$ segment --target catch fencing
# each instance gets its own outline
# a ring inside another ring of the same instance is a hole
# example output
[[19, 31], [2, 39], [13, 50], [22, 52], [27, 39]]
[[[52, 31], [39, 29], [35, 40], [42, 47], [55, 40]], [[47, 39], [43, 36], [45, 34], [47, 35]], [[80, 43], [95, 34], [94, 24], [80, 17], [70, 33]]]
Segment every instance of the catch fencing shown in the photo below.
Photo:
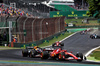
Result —
[[[13, 25], [12, 31], [13, 32], [11, 32], [13, 36], [17, 37], [18, 41], [18, 43], [27, 43], [36, 42], [40, 40], [40, 44], [42, 39], [43, 41], [45, 39], [46, 41], [46, 38], [59, 33], [65, 30], [64, 21], [65, 21], [65, 17], [61, 17], [47, 18], [36, 18], [28, 17], [20, 16], [22, 17], [16, 16], [18, 17], [14, 16], [16, 17], [8, 17], [7, 19], [7, 16], [3, 16], [5, 17], [0, 17], [0, 23], [4, 23], [4, 26], [2, 24], [0, 27], [9, 27], [8, 26], [9, 23], [7, 22], [12, 21], [13, 23], [12, 27]], [[6, 29], [0, 29], [1, 34], [2, 33], [6, 32]], [[6, 25], [7, 23], [7, 26]]]
[[37, 18], [33, 18], [21, 17], [18, 19], [18, 31], [20, 32], [16, 32], [20, 34], [18, 34], [19, 36], [19, 42], [26, 43], [27, 42], [31, 42], [43, 39], [50, 36], [55, 34], [56, 33], [63, 31], [65, 29], [64, 25], [64, 21], [65, 17], [61, 17], [49, 18], [39, 18], [41, 19]]

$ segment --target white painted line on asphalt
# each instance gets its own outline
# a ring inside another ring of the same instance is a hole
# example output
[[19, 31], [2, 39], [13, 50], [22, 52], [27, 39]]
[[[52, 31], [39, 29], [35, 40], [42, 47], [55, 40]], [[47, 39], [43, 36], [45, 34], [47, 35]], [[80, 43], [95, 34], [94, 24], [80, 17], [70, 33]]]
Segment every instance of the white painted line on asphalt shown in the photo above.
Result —
[[65, 38], [58, 42], [61, 42], [69, 38], [79, 32], [76, 32], [72, 34]]
[[[72, 34], [65, 38], [58, 42], [61, 42], [69, 38], [79, 32], [76, 32]], [[43, 47], [42, 48], [53, 46], [51, 45]]]
[[90, 54], [95, 50], [99, 48], [100, 48], [100, 46], [95, 48], [94, 48], [89, 51], [85, 54], [86, 57], [90, 55], [88, 54]]
[[[100, 46], [97, 47], [92, 49], [85, 54], [85, 57], [87, 57], [95, 50], [99, 48], [100, 48]], [[87, 58], [87, 61], [95, 62], [99, 62], [98, 61], [88, 60]], [[94, 33], [98, 30], [94, 30], [94, 31], [89, 34], [92, 34]]]

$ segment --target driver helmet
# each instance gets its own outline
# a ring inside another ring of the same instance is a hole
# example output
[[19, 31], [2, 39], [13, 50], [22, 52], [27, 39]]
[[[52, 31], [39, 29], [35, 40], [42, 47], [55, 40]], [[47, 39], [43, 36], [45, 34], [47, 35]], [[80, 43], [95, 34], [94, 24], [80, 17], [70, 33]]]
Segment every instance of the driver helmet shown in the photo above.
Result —
[[38, 47], [39, 46], [34, 46], [34, 49], [37, 49]]

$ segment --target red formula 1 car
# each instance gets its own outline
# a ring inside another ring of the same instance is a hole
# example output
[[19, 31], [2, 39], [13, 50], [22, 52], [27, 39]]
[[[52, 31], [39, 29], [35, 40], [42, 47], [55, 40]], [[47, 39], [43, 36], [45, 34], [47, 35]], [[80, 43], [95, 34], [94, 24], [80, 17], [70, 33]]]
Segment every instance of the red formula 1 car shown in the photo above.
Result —
[[58, 41], [54, 43], [53, 42], [52, 47], [59, 47], [64, 46], [64, 43], [62, 43]]
[[41, 59], [48, 59], [49, 57], [57, 60], [73, 60], [82, 61], [83, 59], [83, 54], [82, 53], [78, 53], [75, 55], [70, 52], [67, 52], [67, 50], [63, 50], [60, 48], [58, 49], [51, 51], [53, 52], [48, 53], [45, 51], [41, 53]]

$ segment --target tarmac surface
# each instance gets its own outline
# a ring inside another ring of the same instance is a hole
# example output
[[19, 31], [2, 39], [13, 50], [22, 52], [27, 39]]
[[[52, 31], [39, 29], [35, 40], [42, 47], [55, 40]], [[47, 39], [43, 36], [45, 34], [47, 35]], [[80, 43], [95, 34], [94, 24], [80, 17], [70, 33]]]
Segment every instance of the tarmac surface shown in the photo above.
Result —
[[71, 51], [75, 54], [78, 52], [80, 52], [84, 54], [84, 55], [90, 50], [96, 47], [100, 46], [100, 39], [92, 39], [90, 38], [90, 34], [87, 34], [81, 35], [78, 33], [69, 38], [63, 41], [64, 45], [64, 49], [65, 49], [70, 52]]
[[[64, 45], [64, 49], [65, 49], [69, 52], [73, 52], [73, 54], [77, 54], [75, 53], [80, 52], [84, 54], [84, 55], [90, 50], [96, 47], [100, 46], [100, 39], [92, 39], [90, 38], [90, 34], [88, 34], [80, 35], [80, 33], [76, 33], [76, 34], [69, 38], [63, 41]], [[9, 62], [9, 60], [24, 61], [33, 61], [44, 62], [48, 62], [63, 63], [73, 63], [77, 64], [75, 63], [84, 64], [93, 64], [95, 66], [95, 64], [98, 66], [98, 63], [100, 66], [100, 62], [96, 63], [98, 62], [84, 61], [80, 62], [74, 61], [57, 61], [52, 59], [42, 60], [40, 58], [36, 58], [22, 57], [22, 53], [21, 55], [22, 51], [21, 53], [22, 49], [15, 49], [13, 50], [0, 50], [0, 60], [8, 60]], [[51, 65], [53, 64], [49, 65], [46, 65], [47, 66], [57, 66], [55, 65]], [[14, 64], [10, 65], [11, 66], [19, 66], [17, 65], [12, 65]], [[35, 66], [39, 66], [40, 65], [35, 65]], [[22, 63], [21, 66], [23, 66]], [[44, 65], [42, 66], [45, 66], [45, 63]], [[32, 66], [34, 66], [34, 63], [33, 65]], [[75, 65], [70, 65], [73, 66]], [[9, 66], [9, 64], [7, 65]], [[28, 65], [30, 66], [32, 65]], [[69, 64], [68, 66], [70, 66]]]

